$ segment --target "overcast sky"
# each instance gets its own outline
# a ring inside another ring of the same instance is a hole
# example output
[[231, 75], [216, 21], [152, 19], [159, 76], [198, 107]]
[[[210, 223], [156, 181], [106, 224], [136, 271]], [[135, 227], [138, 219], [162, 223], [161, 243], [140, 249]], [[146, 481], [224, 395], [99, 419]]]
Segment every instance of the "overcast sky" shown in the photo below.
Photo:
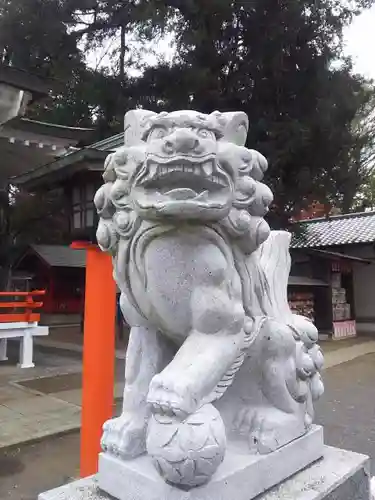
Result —
[[349, 28], [347, 28], [345, 35], [346, 49], [346, 53], [352, 56], [355, 64], [355, 71], [375, 80], [375, 6], [374, 6], [357, 17]]

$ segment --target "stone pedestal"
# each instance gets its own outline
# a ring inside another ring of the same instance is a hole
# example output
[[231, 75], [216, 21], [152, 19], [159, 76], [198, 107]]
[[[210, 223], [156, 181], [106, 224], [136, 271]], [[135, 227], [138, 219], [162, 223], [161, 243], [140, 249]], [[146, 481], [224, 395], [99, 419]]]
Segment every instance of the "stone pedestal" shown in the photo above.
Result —
[[168, 484], [160, 477], [149, 456], [144, 456], [128, 462], [121, 461], [107, 454], [101, 454], [99, 462], [98, 484], [101, 489], [119, 500], [175, 500], [179, 499], [188, 500], [250, 500], [263, 493], [321, 458], [324, 453], [323, 431], [321, 427], [315, 426], [309, 433], [268, 455], [250, 455], [247, 449], [239, 443], [228, 442], [224, 461], [209, 483], [203, 486], [194, 488], [184, 492]]
[[[323, 458], [279, 485], [257, 497], [257, 500], [370, 500], [370, 494], [369, 457], [325, 446]], [[228, 500], [251, 499], [252, 491], [251, 481], [244, 474], [238, 473], [236, 480], [230, 481], [230, 487], [225, 486], [225, 470], [221, 478], [216, 480], [217, 484], [209, 490], [208, 486], [199, 488], [189, 492], [166, 486], [161, 491], [161, 486], [152, 486], [148, 473], [127, 474], [127, 484], [123, 486], [124, 490], [121, 498], [129, 500], [188, 500], [192, 499], [201, 500]], [[38, 500], [114, 500], [111, 496], [104, 493], [99, 489], [97, 477], [90, 477], [40, 495]], [[266, 475], [264, 474], [254, 482], [265, 481]], [[227, 477], [234, 479], [231, 474], [227, 472]], [[273, 472], [270, 467], [268, 476]], [[263, 483], [266, 489], [267, 484]]]

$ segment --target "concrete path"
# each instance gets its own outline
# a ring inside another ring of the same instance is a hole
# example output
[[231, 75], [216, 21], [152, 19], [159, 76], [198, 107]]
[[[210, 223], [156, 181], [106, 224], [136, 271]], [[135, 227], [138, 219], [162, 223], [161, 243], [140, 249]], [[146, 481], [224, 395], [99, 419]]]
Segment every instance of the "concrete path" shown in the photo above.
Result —
[[324, 375], [325, 393], [321, 399], [316, 405], [316, 421], [324, 426], [325, 442], [329, 445], [368, 455], [372, 458], [372, 475], [375, 475], [375, 354], [368, 354], [343, 364], [338, 365], [327, 370]]
[[[35, 353], [36, 359], [36, 367], [32, 369], [22, 370], [16, 367], [15, 356], [11, 348], [10, 361], [0, 365], [0, 449], [34, 441], [53, 435], [63, 434], [80, 428], [82, 388], [81, 389], [82, 365], [80, 357], [71, 357], [54, 352], [44, 352], [37, 348]], [[117, 371], [117, 380], [123, 380], [124, 361], [118, 361]], [[115, 400], [122, 396], [122, 383], [117, 382], [114, 389], [114, 396]]]
[[[58, 340], [50, 339], [48, 337], [44, 339], [40, 338], [35, 338], [34, 342], [35, 346], [39, 346], [57, 350], [65, 350], [63, 351], [73, 352], [81, 354], [83, 353], [83, 347], [81, 344], [70, 342], [65, 341], [63, 342]], [[125, 348], [121, 349], [117, 348], [115, 352], [116, 358], [124, 360], [126, 355]]]
[[[81, 386], [81, 373], [82, 367], [80, 357], [73, 353], [69, 355], [66, 344], [63, 350], [55, 349], [46, 351], [40, 346], [36, 346], [36, 368], [28, 370], [21, 370], [16, 367], [16, 351], [8, 364], [0, 364], [0, 449], [38, 440], [47, 436], [63, 434], [80, 428], [82, 391]], [[361, 339], [331, 343], [323, 343], [326, 361], [326, 368], [331, 368], [366, 355], [375, 352], [375, 340]], [[124, 359], [116, 359], [116, 383], [113, 396], [117, 399], [122, 396], [122, 390], [124, 367]], [[375, 409], [374, 411], [374, 433], [375, 431]]]
[[[375, 353], [359, 357], [352, 361], [328, 369], [324, 374], [326, 389], [326, 393], [317, 406], [317, 421], [325, 426], [325, 440], [327, 444], [367, 454], [372, 458], [372, 469], [375, 473]], [[36, 500], [38, 493], [55, 488], [68, 482], [79, 474], [79, 450], [80, 440], [79, 431], [62, 436], [52, 436], [39, 442], [0, 451], [0, 500]]]
[[331, 368], [368, 354], [375, 353], [375, 341], [368, 337], [359, 337], [361, 338], [342, 341], [328, 342], [324, 342], [321, 344], [325, 357], [325, 369]]

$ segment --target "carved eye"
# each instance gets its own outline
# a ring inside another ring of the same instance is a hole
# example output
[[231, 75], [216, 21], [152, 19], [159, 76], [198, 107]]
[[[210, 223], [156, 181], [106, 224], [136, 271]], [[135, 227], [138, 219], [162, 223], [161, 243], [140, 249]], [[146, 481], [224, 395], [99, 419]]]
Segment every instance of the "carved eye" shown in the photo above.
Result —
[[168, 133], [167, 129], [159, 126], [160, 127], [154, 127], [150, 132], [148, 138], [149, 141], [155, 139], [161, 139], [165, 137]]
[[199, 129], [197, 133], [199, 137], [204, 138], [202, 139], [210, 138], [214, 138], [215, 136], [215, 135], [211, 130], [207, 129]]

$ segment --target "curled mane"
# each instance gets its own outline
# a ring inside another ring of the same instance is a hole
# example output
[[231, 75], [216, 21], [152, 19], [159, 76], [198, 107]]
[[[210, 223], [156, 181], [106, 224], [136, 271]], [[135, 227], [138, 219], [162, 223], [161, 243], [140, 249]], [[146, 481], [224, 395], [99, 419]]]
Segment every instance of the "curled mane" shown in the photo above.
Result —
[[[223, 113], [215, 112], [210, 115], [198, 115], [198, 119], [207, 126], [220, 132], [217, 143], [218, 147], [218, 161], [230, 165], [234, 172], [235, 182], [232, 205], [229, 215], [216, 223], [231, 241], [235, 242], [245, 254], [251, 254], [268, 237], [270, 230], [263, 217], [267, 212], [273, 198], [270, 189], [261, 181], [267, 168], [267, 160], [257, 151], [248, 149], [242, 145], [243, 127], [246, 138], [248, 124], [246, 115], [242, 113]], [[142, 140], [155, 122], [169, 119], [173, 120], [168, 113], [155, 114], [145, 111], [143, 115], [135, 121], [133, 114], [126, 119], [125, 145], [107, 157], [103, 177], [105, 183], [98, 191], [95, 197], [95, 203], [100, 220], [97, 235], [98, 244], [104, 250], [114, 253], [121, 238], [131, 239], [142, 224], [142, 220], [134, 209], [129, 195], [132, 183], [147, 156], [147, 143]]]

